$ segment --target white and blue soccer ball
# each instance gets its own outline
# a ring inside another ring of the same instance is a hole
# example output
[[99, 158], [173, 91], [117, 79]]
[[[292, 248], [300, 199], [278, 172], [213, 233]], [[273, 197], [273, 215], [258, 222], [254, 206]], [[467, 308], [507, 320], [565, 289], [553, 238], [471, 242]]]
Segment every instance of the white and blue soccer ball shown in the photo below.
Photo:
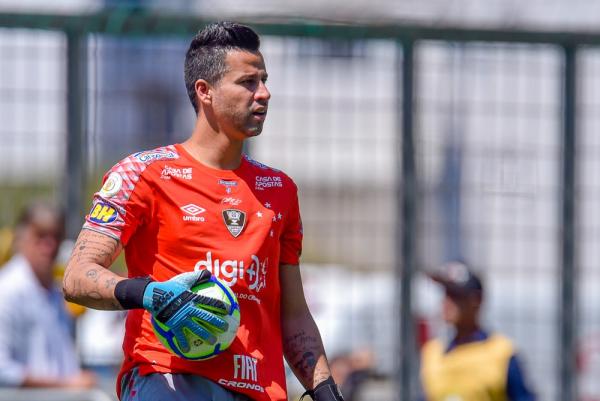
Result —
[[224, 332], [219, 333], [207, 326], [203, 326], [217, 337], [217, 341], [213, 344], [207, 343], [191, 331], [183, 329], [190, 346], [189, 351], [183, 351], [180, 347], [174, 335], [168, 326], [158, 321], [153, 316], [151, 319], [153, 328], [157, 337], [164, 346], [172, 353], [182, 358], [190, 360], [206, 360], [214, 357], [228, 348], [236, 337], [240, 322], [240, 309], [236, 296], [230, 288], [216, 277], [212, 276], [209, 281], [203, 283], [191, 288], [192, 292], [223, 301], [227, 305], [230, 312], [226, 315], [219, 314], [228, 324], [228, 329]]

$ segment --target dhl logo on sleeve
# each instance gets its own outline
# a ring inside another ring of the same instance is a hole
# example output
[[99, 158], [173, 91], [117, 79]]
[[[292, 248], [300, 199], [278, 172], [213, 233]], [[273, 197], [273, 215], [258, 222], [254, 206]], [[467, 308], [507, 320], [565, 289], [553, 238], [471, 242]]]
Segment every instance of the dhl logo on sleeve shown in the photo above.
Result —
[[93, 208], [90, 213], [89, 218], [93, 222], [103, 224], [112, 222], [116, 219], [117, 215], [117, 211], [111, 206], [102, 202], [98, 202]]

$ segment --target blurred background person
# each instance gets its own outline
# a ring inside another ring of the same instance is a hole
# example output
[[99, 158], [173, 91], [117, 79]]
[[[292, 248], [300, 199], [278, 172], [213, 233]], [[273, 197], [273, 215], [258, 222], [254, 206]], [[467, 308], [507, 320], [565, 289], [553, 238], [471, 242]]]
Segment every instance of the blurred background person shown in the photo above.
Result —
[[425, 401], [534, 401], [535, 396], [525, 381], [522, 367], [516, 355], [515, 348], [511, 340], [499, 333], [489, 332], [480, 326], [480, 312], [484, 291], [480, 278], [462, 262], [449, 262], [439, 272], [429, 273], [429, 277], [444, 287], [445, 293], [442, 309], [443, 320], [452, 328], [447, 339], [433, 339], [425, 343], [421, 356], [421, 379]]
[[330, 365], [332, 375], [334, 379], [339, 385], [342, 393], [347, 401], [357, 401], [361, 399], [361, 391], [365, 384], [370, 380], [379, 378], [374, 368], [375, 361], [375, 357], [371, 349], [363, 347], [337, 355], [331, 358]]
[[54, 271], [55, 260], [64, 235], [64, 217], [62, 212], [52, 204], [44, 201], [36, 201], [25, 207], [18, 219], [14, 232], [14, 255], [0, 270], [0, 356], [0, 387], [42, 387], [93, 388], [96, 382], [95, 376], [89, 371], [81, 371], [73, 340], [73, 322], [65, 307], [65, 303], [61, 292], [55, 284]]

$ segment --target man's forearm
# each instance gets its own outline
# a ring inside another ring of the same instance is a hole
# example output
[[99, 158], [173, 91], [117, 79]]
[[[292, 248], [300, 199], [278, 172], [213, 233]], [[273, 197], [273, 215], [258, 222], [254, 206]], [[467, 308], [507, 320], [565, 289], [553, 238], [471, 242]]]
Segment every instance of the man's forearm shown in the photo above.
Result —
[[286, 320], [283, 325], [283, 344], [284, 354], [288, 363], [303, 386], [308, 389], [312, 389], [317, 385], [331, 376], [320, 335], [317, 327], [311, 315], [309, 314], [304, 316], [293, 319]]
[[63, 289], [64, 295], [66, 300], [72, 302], [91, 308], [105, 310], [122, 310], [123, 308], [114, 296], [114, 289], [117, 283], [124, 278], [99, 265], [90, 263], [81, 265], [76, 270], [71, 272], [64, 280]]
[[65, 298], [69, 301], [95, 309], [110, 310], [119, 310], [124, 309], [114, 296], [115, 285], [124, 278], [114, 273], [108, 269], [120, 251], [120, 244], [115, 240], [109, 238], [105, 235], [88, 230], [83, 230], [76, 243], [63, 278], [63, 290]]

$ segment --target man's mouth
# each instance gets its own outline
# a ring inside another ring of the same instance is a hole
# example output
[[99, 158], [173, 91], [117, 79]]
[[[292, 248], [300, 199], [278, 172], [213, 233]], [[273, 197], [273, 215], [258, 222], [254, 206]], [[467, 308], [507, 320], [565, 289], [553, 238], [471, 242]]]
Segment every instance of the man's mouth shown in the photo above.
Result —
[[263, 120], [266, 118], [267, 110], [266, 108], [262, 109], [259, 109], [252, 112], [252, 114], [255, 118]]

